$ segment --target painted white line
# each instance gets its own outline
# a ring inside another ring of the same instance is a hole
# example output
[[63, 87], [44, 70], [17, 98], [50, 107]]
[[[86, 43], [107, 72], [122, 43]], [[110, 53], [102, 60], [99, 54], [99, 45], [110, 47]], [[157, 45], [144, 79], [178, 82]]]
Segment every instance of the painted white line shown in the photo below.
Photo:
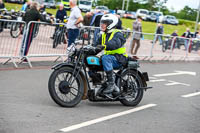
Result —
[[178, 85], [190, 86], [190, 84], [187, 84], [173, 81], [167, 81], [171, 83], [164, 84], [167, 86]]
[[156, 74], [152, 76], [159, 77], [171, 76], [180, 75], [189, 75], [196, 76], [196, 72], [182, 71], [175, 71], [175, 73], [171, 73], [157, 74]]
[[157, 79], [156, 77], [149, 77], [150, 80]]
[[156, 104], [149, 104], [147, 105], [146, 105], [132, 109], [125, 111], [110, 115], [99, 118], [92, 120], [88, 121], [78, 124], [67, 127], [59, 130], [60, 131], [64, 132], [68, 132], [74, 130], [84, 127], [97, 123], [111, 119], [121, 116], [129, 114], [135, 112], [146, 109], [152, 107], [156, 106]]
[[164, 79], [157, 79], [153, 80], [148, 81], [150, 82], [162, 82], [167, 80]]
[[200, 92], [195, 92], [197, 93], [186, 94], [188, 95], [182, 95], [182, 97], [186, 98], [195, 96], [200, 95]]

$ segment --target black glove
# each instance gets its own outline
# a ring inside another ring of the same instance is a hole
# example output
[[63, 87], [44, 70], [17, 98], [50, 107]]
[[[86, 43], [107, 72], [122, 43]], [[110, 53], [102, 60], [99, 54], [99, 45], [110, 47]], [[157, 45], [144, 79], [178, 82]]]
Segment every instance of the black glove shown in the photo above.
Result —
[[100, 52], [106, 47], [102, 45], [97, 45], [96, 49], [94, 50], [98, 53]]
[[87, 51], [87, 55], [96, 55], [96, 50], [94, 49], [90, 49]]

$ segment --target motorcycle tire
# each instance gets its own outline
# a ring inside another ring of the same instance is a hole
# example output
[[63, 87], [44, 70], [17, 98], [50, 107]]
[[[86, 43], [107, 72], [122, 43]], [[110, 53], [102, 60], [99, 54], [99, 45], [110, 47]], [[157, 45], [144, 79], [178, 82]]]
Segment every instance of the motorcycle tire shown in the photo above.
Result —
[[[48, 84], [48, 88], [51, 98], [59, 105], [63, 107], [73, 107], [77, 105], [81, 100], [83, 96], [84, 90], [83, 80], [82, 80], [80, 75], [78, 74], [79, 75], [75, 78], [72, 74], [73, 72], [73, 68], [69, 67], [61, 67], [53, 72], [50, 77], [49, 80]], [[69, 83], [70, 84], [69, 82], [73, 81], [74, 79], [74, 81], [70, 87]], [[74, 87], [73, 85], [78, 85]], [[72, 98], [73, 96], [73, 100]]]
[[58, 34], [56, 33], [54, 37], [53, 44], [53, 48], [56, 48], [58, 46], [60, 38]]
[[[145, 86], [141, 78], [137, 72], [132, 70], [128, 70], [126, 71], [122, 73], [121, 72], [121, 77], [125, 80], [120, 80], [120, 77], [117, 81], [117, 85], [120, 89], [124, 98], [120, 100], [121, 103], [126, 106], [135, 106], [139, 104], [143, 97], [144, 90], [140, 87], [144, 87]], [[129, 94], [130, 93], [132, 94]]]

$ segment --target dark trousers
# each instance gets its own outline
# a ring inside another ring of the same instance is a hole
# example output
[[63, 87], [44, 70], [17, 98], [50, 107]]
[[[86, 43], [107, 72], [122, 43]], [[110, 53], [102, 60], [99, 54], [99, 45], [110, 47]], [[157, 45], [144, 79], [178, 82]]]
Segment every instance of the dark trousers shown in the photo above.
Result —
[[68, 47], [73, 43], [75, 43], [75, 41], [79, 34], [79, 29], [68, 29]]
[[2, 32], [4, 27], [4, 22], [0, 21], [0, 32]]
[[26, 56], [28, 53], [31, 43], [33, 39], [34, 32], [35, 30], [34, 31], [35, 27], [34, 29], [35, 25], [35, 24], [32, 23], [29, 28], [28, 32], [26, 33], [26, 37], [24, 39], [24, 48], [25, 46], [23, 55]]

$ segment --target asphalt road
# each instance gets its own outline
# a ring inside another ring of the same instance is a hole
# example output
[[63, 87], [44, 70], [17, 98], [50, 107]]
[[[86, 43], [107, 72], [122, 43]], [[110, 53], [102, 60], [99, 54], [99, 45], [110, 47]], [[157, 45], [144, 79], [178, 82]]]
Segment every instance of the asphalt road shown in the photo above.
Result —
[[[94, 103], [87, 101], [82, 101], [79, 105], [74, 108], [63, 108], [54, 103], [49, 95], [47, 85], [49, 76], [52, 71], [49, 69], [29, 69], [0, 71], [0, 133], [52, 133], [63, 132], [59, 130], [68, 127], [72, 129], [74, 127], [73, 133], [123, 133], [171, 133], [200, 133], [200, 94], [199, 96], [200, 88], [200, 63], [185, 62], [181, 63], [163, 63], [165, 64], [157, 63], [153, 64], [145, 63], [141, 63], [141, 71], [148, 71], [151, 81], [147, 84], [154, 88], [145, 92], [145, 93], [141, 103], [136, 107], [126, 107], [117, 102], [113, 103], [109, 102], [99, 103]], [[192, 93], [194, 95], [187, 95]], [[119, 115], [112, 115], [117, 113]]]

